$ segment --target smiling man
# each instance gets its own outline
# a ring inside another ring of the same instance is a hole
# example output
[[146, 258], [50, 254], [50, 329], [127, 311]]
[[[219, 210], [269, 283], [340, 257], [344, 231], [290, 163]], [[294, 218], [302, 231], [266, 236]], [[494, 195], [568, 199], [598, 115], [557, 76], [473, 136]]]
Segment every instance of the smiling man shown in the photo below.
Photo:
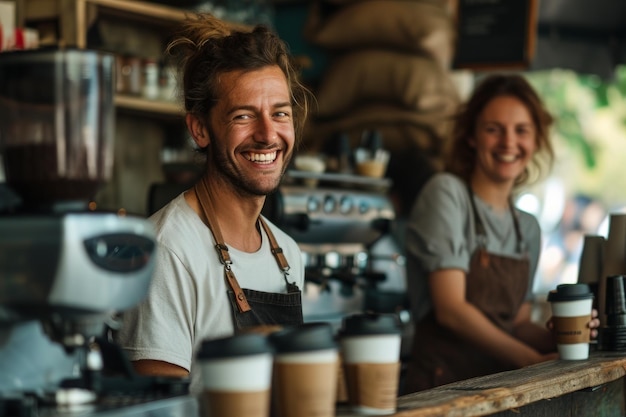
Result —
[[191, 393], [200, 392], [200, 377], [194, 358], [202, 340], [227, 336], [259, 326], [288, 325], [302, 323], [301, 289], [304, 282], [304, 267], [297, 243], [261, 215], [266, 195], [276, 190], [289, 163], [306, 117], [310, 93], [299, 81], [284, 43], [266, 28], [258, 27], [250, 32], [233, 32], [224, 24], [209, 14], [199, 14], [185, 22], [179, 37], [169, 45], [168, 51], [180, 59], [187, 128], [201, 152], [206, 154], [206, 172], [194, 186], [177, 197], [151, 217], [157, 228], [158, 252], [152, 284], [146, 300], [135, 309], [125, 313], [121, 330], [115, 334], [115, 339], [127, 353], [135, 368], [140, 374], [184, 377], [191, 374]]

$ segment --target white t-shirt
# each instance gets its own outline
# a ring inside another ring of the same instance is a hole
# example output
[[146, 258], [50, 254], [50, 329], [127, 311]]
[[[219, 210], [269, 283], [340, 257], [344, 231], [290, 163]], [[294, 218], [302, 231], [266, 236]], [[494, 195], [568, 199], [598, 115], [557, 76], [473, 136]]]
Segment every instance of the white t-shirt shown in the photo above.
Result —
[[[156, 224], [158, 244], [155, 269], [148, 294], [145, 300], [134, 309], [124, 312], [122, 327], [115, 337], [116, 342], [125, 350], [130, 360], [150, 359], [164, 361], [180, 366], [191, 372], [191, 394], [199, 393], [201, 385], [200, 373], [196, 366], [195, 355], [203, 340], [229, 336], [235, 333], [231, 307], [227, 293], [228, 288], [224, 276], [224, 266], [220, 263], [212, 234], [208, 228], [186, 202], [182, 193], [149, 218]], [[229, 247], [233, 271], [241, 288], [280, 293], [286, 293], [286, 282], [270, 249], [268, 237], [263, 230], [261, 247], [256, 253], [245, 253]], [[296, 283], [302, 291], [304, 285], [304, 266], [299, 248], [293, 239], [267, 221], [290, 265], [289, 281]]]

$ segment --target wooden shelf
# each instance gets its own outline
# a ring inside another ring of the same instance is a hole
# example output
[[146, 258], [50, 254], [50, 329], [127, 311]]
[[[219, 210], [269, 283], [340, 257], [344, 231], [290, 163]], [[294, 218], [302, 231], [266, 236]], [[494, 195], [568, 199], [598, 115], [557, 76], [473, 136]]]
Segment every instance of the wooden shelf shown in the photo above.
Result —
[[[51, 38], [56, 44], [75, 46], [82, 49], [90, 47], [87, 43], [87, 33], [96, 20], [100, 19], [126, 22], [130, 25], [147, 28], [153, 36], [156, 33], [165, 35], [174, 28], [176, 24], [194, 13], [193, 11], [139, 0], [18, 0], [21, 24], [46, 24], [47, 28], [54, 27], [58, 28], [58, 33]], [[183, 110], [178, 103], [146, 99], [138, 96], [122, 95], [116, 95], [115, 104], [119, 110], [139, 113], [145, 116], [159, 117], [164, 116], [178, 117], [184, 114]], [[251, 26], [229, 22], [227, 24], [238, 30], [251, 30]]]
[[[181, 9], [169, 6], [134, 0], [76, 0], [77, 14], [77, 45], [80, 49], [86, 47], [86, 34], [90, 19], [86, 17], [92, 14], [102, 13], [106, 15], [128, 20], [137, 20], [145, 24], [170, 26], [185, 19], [186, 17], [194, 14], [194, 11]], [[250, 26], [232, 22], [227, 22], [231, 27], [240, 30], [250, 30]], [[94, 11], [89, 10], [89, 7], [97, 9]]]
[[78, 0], [78, 3], [90, 4], [101, 7], [106, 10], [123, 13], [125, 18], [129, 18], [128, 13], [143, 17], [147, 17], [170, 22], [175, 22], [183, 20], [189, 12], [184, 10], [168, 6], [146, 2], [130, 0]]
[[117, 108], [123, 110], [145, 113], [151, 114], [157, 116], [157, 115], [177, 117], [184, 115], [184, 111], [178, 103], [155, 100], [151, 100], [136, 96], [117, 94], [114, 101]]

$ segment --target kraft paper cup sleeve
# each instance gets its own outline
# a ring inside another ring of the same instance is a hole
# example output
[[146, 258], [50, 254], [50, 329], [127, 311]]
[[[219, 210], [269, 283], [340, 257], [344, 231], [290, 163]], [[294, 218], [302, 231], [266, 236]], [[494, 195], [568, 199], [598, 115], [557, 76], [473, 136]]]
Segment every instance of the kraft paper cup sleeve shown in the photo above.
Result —
[[306, 416], [331, 417], [335, 416], [335, 408], [337, 388], [336, 384], [337, 366], [337, 361], [322, 363], [287, 363], [275, 362], [274, 366], [272, 416], [277, 417]]
[[255, 333], [248, 333], [203, 341], [197, 356], [202, 374], [203, 386], [200, 405], [203, 417], [270, 417], [270, 402], [273, 352], [265, 336]]
[[376, 363], [347, 364], [345, 368], [348, 392], [348, 401], [351, 407], [366, 407], [379, 410], [387, 410], [391, 412], [395, 411], [397, 404], [397, 396], [399, 383], [400, 363], [386, 363], [382, 364]]
[[205, 391], [201, 396], [202, 401], [201, 410], [201, 416], [206, 417], [239, 417], [243, 416], [254, 417], [270, 417], [270, 397], [267, 392], [211, 392]]
[[570, 360], [576, 360], [587, 359], [589, 352], [590, 330], [588, 324], [591, 319], [592, 304], [594, 297], [588, 284], [580, 283], [573, 284], [559, 284], [556, 289], [549, 292], [547, 301], [551, 303], [555, 339], [561, 359]]
[[358, 412], [363, 412], [367, 409], [367, 414], [389, 414], [395, 412], [396, 408], [400, 374], [400, 353], [401, 331], [397, 316], [390, 314], [361, 313], [344, 317], [339, 335], [341, 342], [346, 385], [348, 396], [348, 402], [352, 409]]
[[294, 326], [290, 326], [272, 334], [268, 337], [275, 351], [273, 383], [272, 413], [274, 417], [308, 416], [331, 417], [335, 416], [335, 409], [337, 390], [339, 356], [338, 347], [330, 324], [325, 322], [314, 322]]

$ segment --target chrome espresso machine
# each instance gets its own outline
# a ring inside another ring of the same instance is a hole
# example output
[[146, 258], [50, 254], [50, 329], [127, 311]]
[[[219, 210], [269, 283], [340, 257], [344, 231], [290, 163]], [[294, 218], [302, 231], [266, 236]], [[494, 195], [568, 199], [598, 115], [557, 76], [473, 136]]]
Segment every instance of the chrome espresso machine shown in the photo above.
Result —
[[337, 327], [345, 315], [366, 311], [398, 313], [401, 319], [410, 320], [406, 306], [406, 283], [404, 258], [391, 233], [395, 210], [387, 192], [392, 182], [386, 178], [377, 178], [341, 173], [317, 173], [294, 170], [288, 170], [277, 192], [268, 197], [263, 213], [296, 241], [301, 249], [305, 265], [305, 288], [303, 292], [303, 313], [305, 321], [326, 321]]
[[153, 267], [156, 247], [154, 229], [146, 219], [117, 213], [99, 211], [89, 203], [99, 187], [111, 177], [114, 133], [114, 56], [93, 51], [72, 49], [43, 49], [0, 53], [0, 146], [7, 185], [17, 197], [12, 205], [0, 204], [0, 417], [53, 416], [166, 416], [197, 416], [197, 403], [188, 394], [185, 380], [136, 376], [121, 350], [111, 341], [108, 330], [120, 325], [113, 320], [114, 314], [136, 305], [147, 293]]

